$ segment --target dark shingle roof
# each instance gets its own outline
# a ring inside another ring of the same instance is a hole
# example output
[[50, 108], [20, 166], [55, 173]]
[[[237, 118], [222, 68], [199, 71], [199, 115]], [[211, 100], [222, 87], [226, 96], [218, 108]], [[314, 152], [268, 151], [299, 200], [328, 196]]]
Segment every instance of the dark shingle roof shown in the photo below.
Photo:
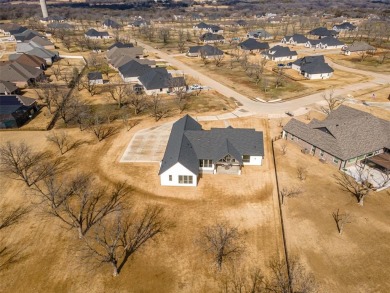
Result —
[[238, 44], [242, 49], [247, 50], [260, 50], [269, 49], [269, 44], [267, 43], [261, 43], [256, 40], [252, 38], [250, 38]]
[[117, 48], [130, 48], [135, 46], [131, 43], [115, 42], [117, 43], [115, 43], [109, 47], [108, 48], [107, 50], [111, 50], [111, 49], [116, 47]]
[[224, 37], [221, 35], [210, 33], [206, 33], [204, 34], [199, 38], [203, 41], [213, 41], [224, 40]]
[[165, 68], [152, 68], [138, 78], [140, 82], [147, 90], [151, 90], [165, 88], [169, 87], [169, 81], [171, 78], [171, 76]]
[[100, 32], [94, 29], [90, 29], [84, 34], [91, 37], [98, 37], [109, 36], [108, 32]]
[[108, 27], [115, 28], [119, 28], [120, 26], [117, 22], [110, 19], [106, 19], [105, 21], [104, 19], [103, 25]]
[[323, 27], [319, 27], [310, 31], [309, 34], [319, 36], [335, 36], [339, 34], [336, 31], [332, 30], [328, 30], [327, 28]]
[[306, 43], [308, 41], [307, 37], [303, 36], [305, 35], [299, 34], [295, 34], [290, 37], [294, 40], [293, 41], [299, 44]]
[[376, 117], [366, 112], [361, 111], [342, 105], [337, 109], [332, 111], [324, 121], [313, 120], [308, 124], [303, 123], [295, 119], [290, 120], [283, 129], [287, 132], [309, 143], [342, 160], [346, 160], [381, 149], [385, 147], [390, 148], [390, 122]]
[[89, 74], [88, 72], [87, 78], [88, 76], [88, 80], [98, 80], [103, 79], [102, 74], [101, 72], [90, 72]]
[[292, 63], [299, 66], [300, 66], [300, 70], [308, 73], [309, 74], [313, 74], [330, 73], [335, 71], [326, 63], [323, 55], [320, 55], [316, 56], [307, 56], [299, 59]]
[[349, 22], [344, 22], [344, 23], [337, 25], [335, 25], [336, 29], [341, 30], [352, 30], [356, 29], [356, 26], [354, 25]]
[[0, 94], [4, 95], [5, 93], [9, 93], [8, 94], [12, 93], [18, 89], [13, 83], [6, 81], [1, 81], [0, 79]]
[[6, 115], [14, 113], [14, 112], [20, 108], [31, 106], [36, 100], [31, 98], [21, 96], [17, 95], [0, 95], [0, 115]]
[[229, 154], [242, 164], [242, 155], [253, 155], [264, 156], [263, 136], [262, 132], [258, 132], [253, 129], [214, 128], [208, 131], [202, 130], [200, 124], [187, 115], [174, 123], [168, 143], [160, 169], [159, 174], [163, 173], [177, 163], [180, 163], [195, 174], [199, 174], [199, 159], [211, 159], [214, 163]]
[[[270, 57], [276, 57], [274, 58], [280, 57], [297, 56], [297, 52], [295, 51], [291, 51], [289, 47], [285, 47], [277, 45], [264, 52], [261, 53], [264, 55], [266, 55]], [[275, 53], [272, 53], [273, 52]]]
[[130, 77], [138, 77], [142, 75], [143, 75], [150, 70], [151, 70], [151, 67], [147, 65], [144, 65], [139, 63], [134, 60], [131, 60], [118, 68], [118, 70], [125, 78]]
[[344, 45], [344, 43], [333, 37], [329, 36], [330, 37], [325, 37], [321, 39], [320, 38], [320, 43], [324, 45], [327, 44], [325, 45], [332, 46], [337, 46]]

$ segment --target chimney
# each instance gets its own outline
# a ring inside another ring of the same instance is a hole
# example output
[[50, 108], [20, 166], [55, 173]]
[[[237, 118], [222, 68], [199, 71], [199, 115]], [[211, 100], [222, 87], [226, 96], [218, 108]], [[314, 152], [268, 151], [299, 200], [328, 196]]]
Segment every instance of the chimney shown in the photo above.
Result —
[[44, 0], [40, 0], [40, 3], [42, 11], [43, 18], [47, 18], [48, 16], [47, 8], [46, 5], [46, 1]]

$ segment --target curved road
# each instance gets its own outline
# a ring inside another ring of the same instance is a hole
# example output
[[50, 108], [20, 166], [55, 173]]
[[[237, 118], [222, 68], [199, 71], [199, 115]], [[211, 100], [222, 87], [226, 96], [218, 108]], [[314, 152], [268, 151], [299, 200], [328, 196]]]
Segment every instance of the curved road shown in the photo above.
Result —
[[[141, 42], [137, 41], [140, 46], [157, 55], [182, 71], [187, 74], [197, 78], [201, 84], [211, 87], [226, 97], [232, 97], [240, 103], [243, 104], [232, 114], [238, 116], [246, 116], [258, 114], [263, 115], [280, 115], [288, 112], [292, 112], [298, 109], [303, 108], [323, 100], [322, 93], [317, 93], [289, 101], [274, 103], [268, 103], [256, 102], [226, 86], [203, 74], [178, 60], [173, 56], [161, 51]], [[328, 60], [327, 61], [333, 68], [345, 71], [364, 75], [369, 77], [371, 79], [367, 82], [352, 84], [347, 84], [340, 88], [334, 90], [335, 95], [346, 95], [354, 91], [371, 88], [381, 84], [390, 84], [390, 76], [377, 73], [355, 69], [336, 64]]]

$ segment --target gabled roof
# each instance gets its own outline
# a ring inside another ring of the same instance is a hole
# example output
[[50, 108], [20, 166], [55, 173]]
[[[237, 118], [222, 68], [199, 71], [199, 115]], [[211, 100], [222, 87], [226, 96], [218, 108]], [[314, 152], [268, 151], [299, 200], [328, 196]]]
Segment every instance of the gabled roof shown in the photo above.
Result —
[[345, 47], [344, 50], [352, 52], [365, 51], [371, 51], [376, 50], [376, 48], [370, 45], [365, 42], [361, 42], [357, 41], [355, 42], [352, 43], [352, 44]]
[[131, 43], [115, 42], [117, 43], [115, 43], [109, 47], [108, 48], [107, 50], [109, 51], [110, 50], [113, 48], [130, 48], [135, 46]]
[[193, 173], [197, 175], [199, 172], [199, 159], [211, 159], [215, 163], [229, 154], [242, 164], [242, 155], [264, 156], [263, 136], [262, 132], [255, 131], [254, 129], [214, 128], [208, 131], [202, 130], [201, 125], [188, 115], [186, 115], [173, 124], [172, 130], [160, 169], [159, 176], [177, 163], [180, 163]]
[[329, 37], [325, 37], [320, 39], [320, 43], [324, 45], [326, 44], [328, 46], [337, 46], [344, 45], [344, 43], [335, 38], [331, 36], [327, 36]]
[[49, 40], [45, 38], [38, 36], [36, 36], [30, 40], [30, 44], [32, 42], [42, 47], [49, 46], [53, 46], [54, 44]]
[[306, 43], [308, 40], [308, 38], [301, 34], [295, 34], [291, 36], [292, 40], [297, 43], [300, 44]]
[[54, 51], [52, 51], [42, 48], [36, 47], [24, 53], [42, 58], [53, 58], [56, 56], [58, 56], [58, 52]]
[[281, 45], [276, 45], [268, 50], [261, 53], [261, 54], [266, 55], [270, 57], [276, 57], [274, 58], [282, 57], [297, 56], [297, 52], [295, 51], [291, 51], [289, 47], [279, 46]]
[[336, 29], [341, 30], [353, 30], [357, 28], [357, 27], [349, 22], [345, 22], [334, 26]]
[[4, 95], [6, 93], [10, 94], [17, 90], [18, 88], [13, 83], [6, 81], [4, 81], [0, 80], [0, 94]]
[[21, 64], [34, 67], [39, 67], [46, 66], [46, 61], [42, 58], [37, 56], [31, 55], [24, 53], [20, 54], [13, 54], [9, 55], [9, 60], [11, 61], [15, 61]]
[[195, 25], [195, 27], [202, 29], [206, 29], [210, 26], [204, 22], [200, 22], [199, 24]]
[[306, 56], [302, 58], [300, 58], [293, 62], [292, 64], [299, 66], [301, 66], [308, 63], [313, 63], [315, 62], [320, 63], [324, 63], [325, 61], [324, 56], [322, 55], [317, 55], [313, 56]]
[[321, 43], [321, 39], [311, 40], [313, 39], [308, 39], [307, 43], [310, 43], [310, 45], [315, 46]]
[[327, 28], [323, 27], [319, 27], [310, 31], [309, 34], [319, 36], [335, 36], [339, 33], [333, 30], [328, 30]]
[[283, 129], [297, 137], [309, 143], [342, 160], [346, 160], [384, 148], [390, 148], [390, 122], [376, 117], [368, 113], [342, 105], [340, 107], [332, 111], [327, 118], [322, 121], [313, 120], [308, 124], [303, 123], [295, 119], [290, 120]]
[[269, 49], [269, 44], [264, 42], [262, 43], [261, 43], [254, 39], [250, 38], [238, 44], [239, 47], [246, 50], [262, 50]]
[[102, 73], [100, 72], [89, 72], [87, 76], [88, 78], [88, 80], [99, 80], [103, 79]]
[[23, 41], [28, 41], [37, 36], [38, 36], [42, 37], [43, 36], [39, 33], [33, 30], [28, 29], [22, 32], [23, 33], [14, 34], [15, 39], [18, 41], [25, 42]]
[[259, 29], [251, 31], [248, 32], [248, 36], [252, 36], [256, 38], [272, 38], [272, 35], [270, 33], [263, 29]]
[[130, 56], [134, 58], [138, 56], [142, 56], [143, 54], [143, 50], [145, 50], [141, 47], [121, 47], [123, 48], [117, 47], [115, 47], [107, 51], [106, 55], [109, 60], [120, 57], [121, 56]]
[[151, 90], [164, 88], [168, 88], [169, 86], [169, 82], [172, 77], [171, 76], [165, 68], [152, 68], [139, 77], [139, 79], [140, 83], [144, 86], [146, 90]]
[[141, 64], [134, 60], [131, 60], [118, 68], [118, 70], [120, 73], [124, 78], [134, 77], [138, 77], [142, 75], [143, 75], [150, 70], [151, 70], [151, 67], [150, 66]]
[[204, 34], [199, 38], [203, 41], [209, 41], [216, 40], [214, 41], [220, 40], [224, 40], [224, 37], [222, 35], [211, 33], [206, 33]]
[[211, 56], [222, 55], [224, 54], [224, 52], [216, 47], [209, 45], [206, 45], [202, 46], [194, 46], [189, 48], [188, 52], [191, 53], [196, 53], [203, 54], [207, 56]]
[[53, 22], [55, 23], [51, 23], [47, 24], [47, 27], [51, 29], [73, 29], [74, 27], [73, 25], [66, 23], [65, 23]]
[[17, 95], [0, 95], [0, 115], [8, 115], [13, 113], [19, 109], [22, 108], [28, 107], [35, 103], [36, 100], [31, 98], [21, 96]]
[[326, 63], [324, 62], [313, 62], [311, 63], [307, 63], [301, 66], [301, 71], [303, 71], [309, 74], [320, 74], [331, 73], [335, 71]]
[[17, 62], [14, 62], [3, 65], [0, 65], [0, 80], [2, 80], [12, 82], [26, 82], [30, 79], [34, 79], [40, 76], [43, 72], [43, 70], [30, 66], [20, 64]]
[[108, 32], [100, 32], [94, 29], [90, 29], [84, 34], [91, 37], [98, 37], [109, 36]]

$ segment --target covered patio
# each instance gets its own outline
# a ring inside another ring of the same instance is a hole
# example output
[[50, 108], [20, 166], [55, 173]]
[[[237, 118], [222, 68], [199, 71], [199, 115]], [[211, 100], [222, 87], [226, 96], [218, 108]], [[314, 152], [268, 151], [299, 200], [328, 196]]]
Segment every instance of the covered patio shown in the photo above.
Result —
[[367, 158], [366, 164], [371, 167], [374, 168], [378, 169], [382, 172], [388, 175], [390, 174], [390, 153], [388, 152], [384, 152], [386, 153], [379, 154], [369, 158]]

